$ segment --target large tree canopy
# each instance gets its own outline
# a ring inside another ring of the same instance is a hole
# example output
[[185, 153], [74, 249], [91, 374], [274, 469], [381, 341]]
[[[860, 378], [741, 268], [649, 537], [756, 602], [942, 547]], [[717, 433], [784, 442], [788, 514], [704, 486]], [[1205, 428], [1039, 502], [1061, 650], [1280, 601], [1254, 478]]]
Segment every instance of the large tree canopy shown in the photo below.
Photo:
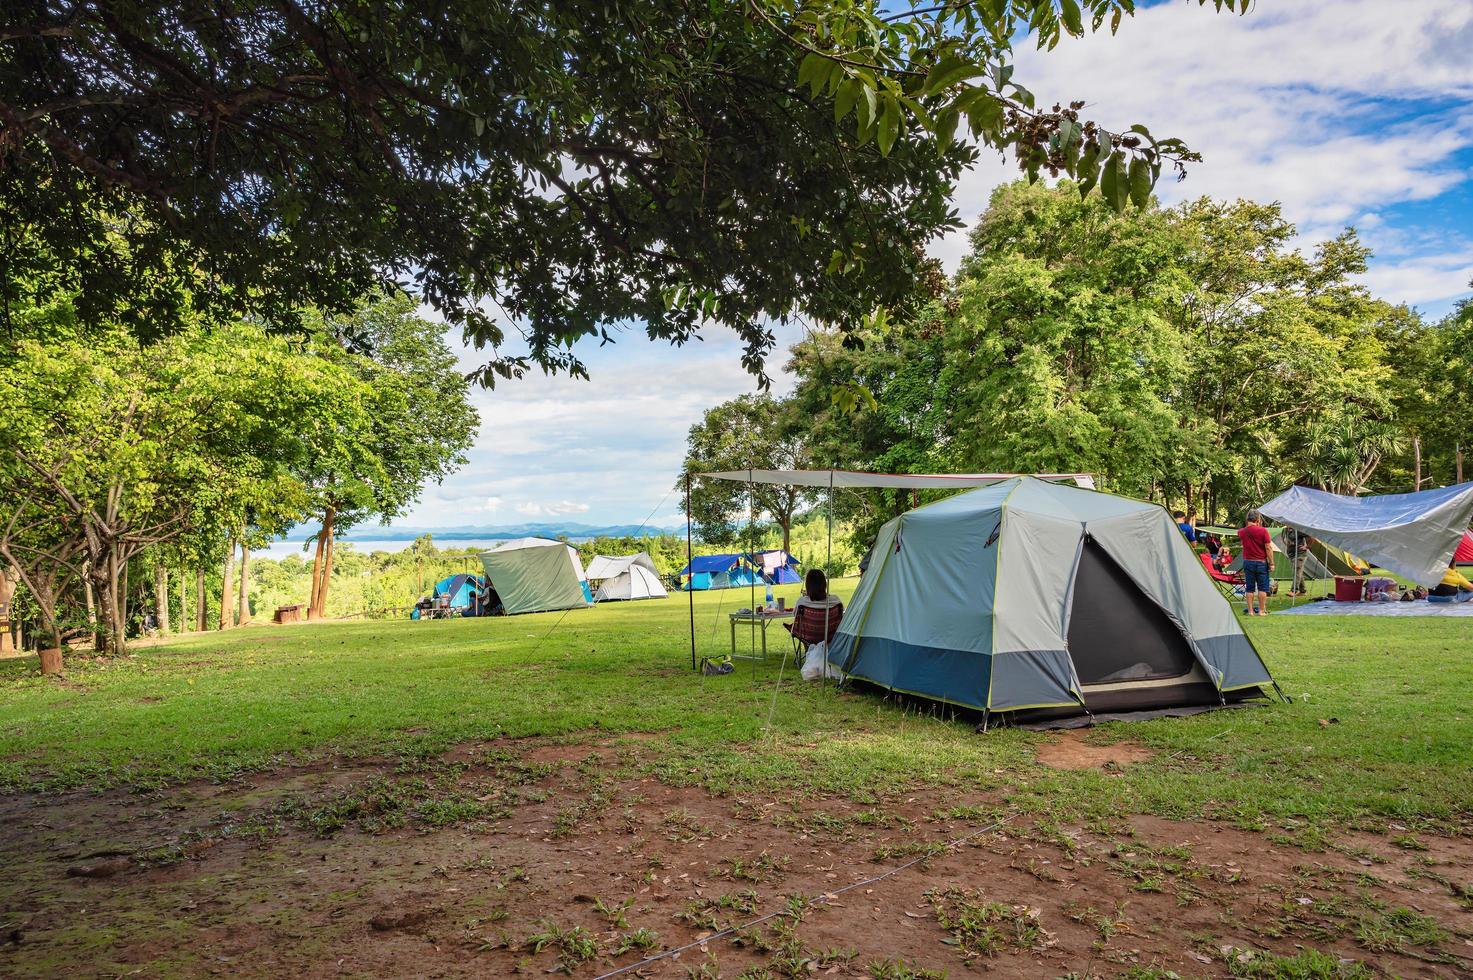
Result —
[[[571, 343], [639, 320], [651, 336], [683, 342], [705, 321], [731, 324], [747, 343], [747, 366], [758, 371], [773, 339], [763, 323], [798, 311], [838, 325], [909, 297], [925, 242], [955, 223], [946, 195], [976, 150], [954, 138], [959, 126], [992, 148], [1010, 149], [1029, 172], [1067, 172], [1099, 186], [1117, 207], [1145, 197], [1164, 163], [1191, 158], [1185, 147], [1137, 128], [1119, 135], [1079, 118], [1079, 104], [1042, 111], [1013, 77], [1008, 44], [1024, 36], [1050, 47], [1060, 36], [1117, 24], [1132, 0], [998, 0], [895, 7], [877, 0], [753, 0], [731, 3], [458, 0], [427, 6], [394, 2], [15, 0], [0, 20], [0, 202], [6, 283], [38, 270], [103, 307], [111, 295], [133, 295], [140, 275], [157, 280], [165, 298], [185, 289], [203, 306], [288, 320], [307, 304], [339, 311], [384, 279], [409, 287], [482, 345], [499, 346], [507, 318], [526, 332], [528, 354], [495, 353], [481, 380], [538, 366], [582, 372]], [[127, 240], [123, 264], [111, 243]]]
[[[1277, 205], [1200, 199], [1166, 210], [1153, 205], [1117, 214], [1096, 192], [1083, 197], [1063, 181], [1055, 188], [1017, 183], [1000, 188], [971, 236], [972, 250], [948, 290], [915, 316], [863, 327], [863, 348], [846, 346], [837, 331], [814, 331], [793, 349], [789, 369], [797, 378], [789, 417], [800, 420], [809, 453], [824, 465], [893, 472], [1092, 471], [1108, 489], [1227, 517], [1298, 482], [1345, 492], [1392, 492], [1467, 478], [1461, 455], [1471, 437], [1460, 406], [1470, 399], [1467, 308], [1430, 327], [1413, 310], [1377, 299], [1353, 278], [1365, 269], [1368, 252], [1350, 228], [1306, 254], [1291, 248], [1296, 233]], [[882, 521], [914, 504], [914, 495], [869, 492], [837, 495], [837, 511], [865, 546]], [[836, 404], [833, 391], [864, 391], [852, 410]]]

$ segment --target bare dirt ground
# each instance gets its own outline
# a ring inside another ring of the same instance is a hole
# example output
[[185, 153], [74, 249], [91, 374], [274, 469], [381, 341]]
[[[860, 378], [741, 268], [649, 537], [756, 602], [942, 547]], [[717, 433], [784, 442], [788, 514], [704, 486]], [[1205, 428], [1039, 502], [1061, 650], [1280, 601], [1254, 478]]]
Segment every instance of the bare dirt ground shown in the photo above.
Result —
[[[906, 976], [895, 964], [961, 977], [1106, 977], [1149, 966], [1185, 977], [1251, 973], [1266, 951], [1293, 956], [1306, 947], [1395, 976], [1473, 976], [1473, 843], [1462, 837], [1347, 835], [1322, 851], [1306, 851], [1222, 824], [1130, 816], [1082, 827], [1009, 812], [998, 798], [943, 788], [864, 805], [841, 799], [722, 796], [642, 774], [640, 741], [567, 745], [508, 741], [460, 746], [446, 756], [419, 760], [356, 760], [284, 769], [224, 785], [201, 783], [142, 793], [11, 795], [0, 801], [0, 975], [500, 976], [557, 972], [595, 978], [685, 943], [708, 942], [623, 976]], [[1063, 735], [1049, 752], [1071, 765], [1129, 766], [1138, 745], [1093, 746]], [[719, 931], [769, 913], [781, 913], [733, 936]], [[1090, 764], [1081, 752], [1110, 749]]]

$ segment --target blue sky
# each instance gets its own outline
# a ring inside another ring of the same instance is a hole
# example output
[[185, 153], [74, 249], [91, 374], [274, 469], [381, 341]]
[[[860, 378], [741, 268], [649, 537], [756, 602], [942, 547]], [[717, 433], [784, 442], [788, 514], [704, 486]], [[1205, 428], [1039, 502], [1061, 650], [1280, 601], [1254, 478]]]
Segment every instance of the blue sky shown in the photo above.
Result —
[[[1090, 116], [1113, 129], [1144, 121], [1157, 136], [1178, 135], [1206, 156], [1183, 183], [1162, 185], [1160, 196], [1168, 203], [1202, 195], [1281, 202], [1305, 249], [1353, 224], [1377, 253], [1364, 282], [1379, 295], [1439, 317], [1473, 289], [1473, 28], [1473, 4], [1466, 0], [1261, 0], [1247, 17], [1220, 15], [1181, 0], [1141, 10], [1115, 36], [1066, 41], [1050, 53], [1019, 52], [1018, 78], [1045, 104], [1087, 96]], [[706, 408], [755, 388], [739, 364], [739, 347], [727, 331], [709, 330], [703, 342], [679, 349], [649, 342], [636, 330], [615, 345], [582, 349], [592, 382], [534, 376], [474, 395], [484, 420], [468, 466], [443, 486], [429, 486], [401, 526], [432, 527], [550, 521], [593, 523], [681, 523], [675, 494], [667, 495], [679, 470], [686, 432]], [[1016, 175], [1005, 162], [987, 157], [961, 182], [954, 202], [965, 220], [976, 218], [994, 186]], [[953, 271], [965, 250], [965, 231], [934, 243], [931, 251]], [[779, 392], [787, 386], [779, 355], [773, 368]], [[795, 328], [779, 332], [780, 350], [798, 337]], [[477, 364], [475, 351], [464, 352], [466, 367]]]

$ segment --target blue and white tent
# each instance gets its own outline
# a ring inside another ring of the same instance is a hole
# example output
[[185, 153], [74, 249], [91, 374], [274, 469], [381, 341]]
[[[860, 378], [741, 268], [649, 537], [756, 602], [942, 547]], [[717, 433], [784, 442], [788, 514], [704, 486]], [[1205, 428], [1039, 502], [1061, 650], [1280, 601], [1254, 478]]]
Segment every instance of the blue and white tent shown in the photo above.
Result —
[[479, 599], [479, 593], [485, 583], [481, 577], [473, 574], [462, 573], [448, 576], [434, 583], [430, 596], [423, 600], [411, 611], [410, 618], [417, 621], [425, 614], [420, 606], [448, 608], [458, 615], [482, 615]]
[[987, 712], [1025, 712], [1037, 718], [1217, 705], [1259, 695], [1274, 682], [1223, 596], [1217, 591], [1168, 514], [1161, 506], [1022, 476], [935, 502], [892, 519], [880, 531], [869, 563], [830, 648], [830, 662], [852, 677], [889, 689]]
[[433, 599], [448, 595], [448, 606], [453, 609], [468, 609], [473, 605], [477, 591], [483, 587], [483, 581], [480, 576], [463, 573], [449, 576], [435, 583], [433, 587]]
[[720, 554], [694, 557], [678, 574], [681, 579], [686, 581], [686, 590], [697, 591], [744, 587], [765, 584], [759, 568], [747, 554]]

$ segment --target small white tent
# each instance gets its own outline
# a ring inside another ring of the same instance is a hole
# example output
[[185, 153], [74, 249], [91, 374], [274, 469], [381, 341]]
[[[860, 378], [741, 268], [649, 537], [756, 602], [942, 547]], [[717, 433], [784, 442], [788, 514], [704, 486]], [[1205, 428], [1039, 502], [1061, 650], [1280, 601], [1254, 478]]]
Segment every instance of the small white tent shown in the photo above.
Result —
[[591, 561], [587, 570], [587, 578], [593, 582], [600, 582], [594, 597], [595, 601], [666, 598], [668, 594], [660, 579], [655, 565], [647, 553], [641, 552], [634, 555], [618, 557], [596, 555]]
[[530, 537], [505, 541], [480, 556], [486, 574], [508, 614], [514, 614], [571, 608], [588, 605], [591, 600], [586, 577], [576, 549], [560, 541]]

